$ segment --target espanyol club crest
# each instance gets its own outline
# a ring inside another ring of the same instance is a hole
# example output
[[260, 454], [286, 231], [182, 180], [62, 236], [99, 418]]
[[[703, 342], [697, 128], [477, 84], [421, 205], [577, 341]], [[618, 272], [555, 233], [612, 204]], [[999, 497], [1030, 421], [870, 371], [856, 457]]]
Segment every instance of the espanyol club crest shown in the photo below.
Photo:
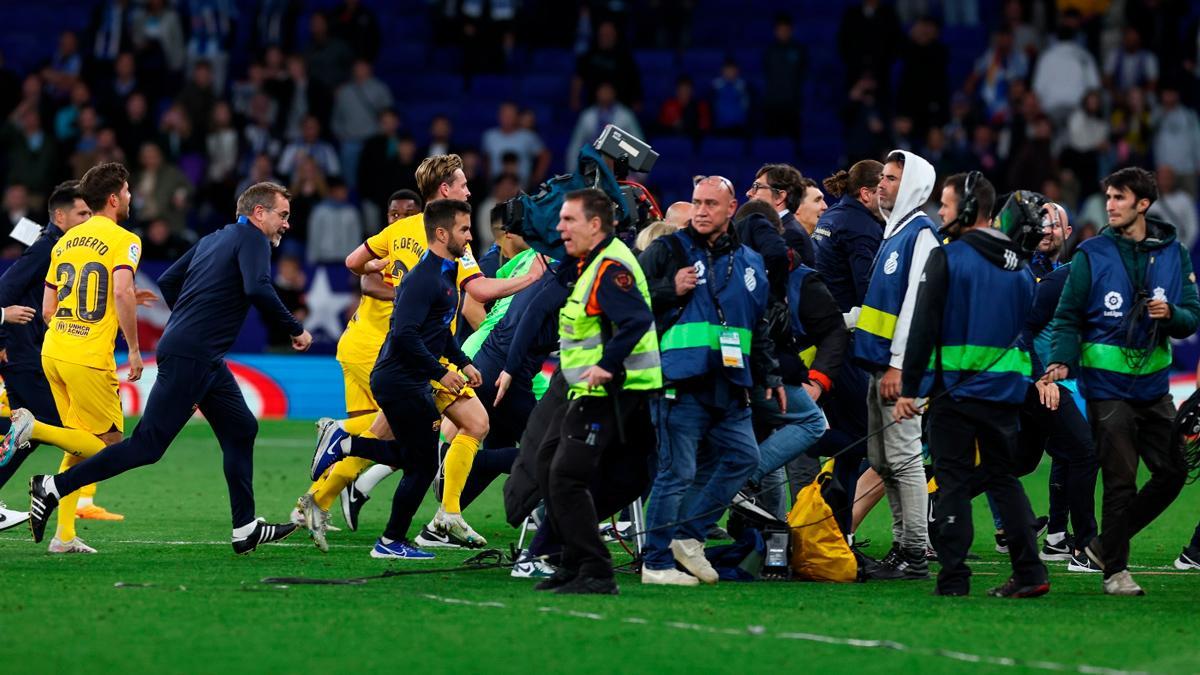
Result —
[[884, 274], [889, 275], [893, 274], [897, 271], [899, 263], [898, 260], [899, 254], [897, 251], [893, 251], [889, 256], [885, 262], [884, 269]]
[[704, 262], [698, 260], [694, 265], [694, 267], [697, 277], [703, 282], [705, 275], [706, 268]]
[[747, 266], [744, 271], [744, 283], [747, 290], [752, 292], [756, 289], [757, 283], [753, 268]]
[[1160, 286], [1153, 289], [1152, 299], [1159, 301], [1166, 301], [1167, 299], [1164, 288]]

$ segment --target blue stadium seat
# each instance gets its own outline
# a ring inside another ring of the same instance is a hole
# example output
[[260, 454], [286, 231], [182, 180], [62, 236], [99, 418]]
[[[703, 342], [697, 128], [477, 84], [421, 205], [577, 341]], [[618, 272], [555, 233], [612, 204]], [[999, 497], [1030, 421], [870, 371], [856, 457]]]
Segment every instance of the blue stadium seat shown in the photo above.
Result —
[[746, 152], [746, 143], [743, 139], [735, 138], [709, 137], [702, 140], [700, 150], [698, 154], [706, 160], [715, 159], [724, 160], [742, 158]]
[[783, 162], [790, 163], [794, 161], [796, 153], [796, 148], [791, 138], [783, 137], [764, 137], [752, 139], [750, 146], [749, 156], [757, 161], [764, 162]]
[[515, 99], [517, 95], [517, 83], [514, 77], [506, 75], [476, 75], [471, 78], [470, 85], [471, 96], [491, 100]]
[[677, 69], [676, 53], [671, 50], [658, 50], [649, 49], [635, 51], [634, 58], [644, 77], [650, 73], [674, 74]]

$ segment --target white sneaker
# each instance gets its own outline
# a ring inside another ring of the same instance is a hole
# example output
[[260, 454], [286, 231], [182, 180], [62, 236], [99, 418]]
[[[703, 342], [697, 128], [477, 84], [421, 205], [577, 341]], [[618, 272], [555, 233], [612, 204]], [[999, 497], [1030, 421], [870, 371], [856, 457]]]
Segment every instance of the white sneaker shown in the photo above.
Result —
[[96, 554], [97, 550], [89, 546], [78, 537], [76, 537], [66, 542], [61, 541], [58, 537], [53, 537], [48, 548], [48, 552], [56, 554], [71, 553], [81, 553]]
[[436, 530], [449, 538], [450, 542], [466, 548], [479, 548], [487, 545], [487, 540], [480, 535], [465, 521], [460, 513], [451, 513], [440, 510], [435, 517], [433, 523]]
[[704, 555], [704, 544], [698, 540], [692, 539], [672, 540], [670, 547], [675, 559], [696, 578], [707, 584], [714, 584], [718, 582], [719, 575]]
[[289, 516], [289, 522], [295, 525], [299, 528], [307, 529], [307, 523], [305, 517], [303, 508], [304, 500], [302, 498], [297, 500], [296, 506], [294, 507]]
[[670, 585], [694, 587], [700, 585], [700, 580], [693, 576], [673, 568], [665, 570], [655, 570], [644, 567], [641, 574], [642, 583], [654, 585]]
[[29, 520], [29, 513], [8, 509], [4, 503], [0, 501], [0, 532], [19, 526]]
[[532, 558], [524, 560], [529, 554], [527, 550], [522, 550], [518, 555], [519, 562], [513, 565], [510, 576], [514, 578], [522, 578], [543, 579], [548, 578], [554, 574], [555, 568], [539, 558]]
[[1144, 590], [1136, 584], [1127, 569], [1114, 574], [1103, 581], [1104, 590], [1106, 594], [1124, 596], [1141, 596], [1145, 595]]
[[299, 506], [302, 510], [307, 528], [317, 548], [323, 552], [327, 552], [329, 547], [326, 537], [330, 517], [329, 512], [320, 508], [315, 502], [311, 494], [306, 494], [300, 498]]

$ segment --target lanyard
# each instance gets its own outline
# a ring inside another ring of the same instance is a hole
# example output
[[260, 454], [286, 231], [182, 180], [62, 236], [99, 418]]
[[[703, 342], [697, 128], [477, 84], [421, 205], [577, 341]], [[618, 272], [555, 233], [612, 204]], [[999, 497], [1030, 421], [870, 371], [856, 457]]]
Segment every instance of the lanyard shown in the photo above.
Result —
[[728, 261], [726, 277], [722, 286], [717, 292], [712, 289], [715, 284], [716, 278], [712, 273], [714, 269], [714, 264], [712, 254], [710, 250], [706, 249], [705, 252], [708, 264], [708, 274], [711, 276], [709, 282], [705, 284], [707, 288], [716, 311], [717, 315], [722, 327], [727, 327], [727, 323], [725, 315], [718, 299], [719, 291], [727, 287], [732, 277], [734, 258], [732, 249], [728, 255]]

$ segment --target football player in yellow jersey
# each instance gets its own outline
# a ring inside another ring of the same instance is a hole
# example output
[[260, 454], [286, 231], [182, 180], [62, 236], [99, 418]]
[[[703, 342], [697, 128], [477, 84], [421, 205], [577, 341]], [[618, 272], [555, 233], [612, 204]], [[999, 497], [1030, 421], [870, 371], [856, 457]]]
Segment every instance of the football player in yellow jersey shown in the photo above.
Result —
[[[487, 544], [462, 518], [459, 499], [475, 454], [488, 431], [487, 413], [469, 386], [454, 394], [435, 381], [433, 387], [436, 407], [458, 428], [443, 463], [445, 474], [442, 507], [427, 530], [442, 535], [447, 544], [477, 547]], [[346, 259], [347, 268], [360, 276], [382, 271], [395, 288], [399, 286], [405, 274], [417, 264], [427, 247], [423, 213], [394, 222], [353, 251]], [[370, 462], [353, 456], [337, 463], [305, 503], [305, 521], [318, 547], [326, 551], [325, 531], [328, 527], [328, 509], [332, 502]], [[441, 199], [467, 200], [470, 195], [461, 157], [453, 154], [427, 157], [416, 170], [416, 182], [426, 204]], [[483, 276], [469, 250], [459, 260], [458, 287], [476, 300], [485, 303], [514, 294], [536, 281], [545, 270], [545, 265], [535, 265], [527, 275], [510, 279], [491, 279]], [[394, 436], [383, 415], [378, 413], [364, 436], [391, 440]], [[338, 426], [352, 433], [357, 423], [348, 428], [339, 421]], [[328, 425], [324, 431], [330, 434], [336, 425]]]
[[[35, 421], [26, 411], [13, 411], [13, 423], [18, 439], [31, 436], [33, 440], [52, 444], [66, 450], [61, 471], [123, 438], [124, 422], [114, 355], [116, 334], [119, 327], [129, 347], [129, 382], [139, 380], [143, 368], [136, 327], [136, 308], [140, 301], [153, 301], [153, 294], [139, 296], [133, 280], [141, 255], [141, 239], [118, 224], [128, 218], [130, 195], [127, 169], [119, 163], [107, 163], [91, 168], [79, 182], [79, 193], [94, 215], [62, 236], [52, 251], [42, 308], [48, 329], [42, 346], [42, 364], [63, 424], [61, 428]], [[48, 548], [52, 552], [96, 552], [75, 535], [77, 492], [64, 497], [58, 516], [58, 529]]]
[[[395, 294], [391, 278], [378, 271], [360, 275], [361, 302], [338, 342], [336, 358], [343, 371], [347, 418], [341, 424], [352, 435], [360, 435], [369, 429], [379, 408], [370, 389], [370, 375], [388, 331]], [[300, 498], [290, 520], [301, 527], [306, 527], [304, 512], [308, 501], [314, 501], [324, 510], [328, 510], [336, 492], [329, 492], [338, 481], [329, 482], [329, 473], [312, 484], [307, 494], [312, 495], [311, 499]], [[388, 203], [387, 222], [392, 223], [421, 212], [423, 206], [419, 196], [411, 190], [398, 190], [391, 195]], [[335, 421], [331, 418], [322, 418], [318, 423], [318, 435], [329, 424]], [[348, 472], [355, 468], [348, 465], [341, 470]]]

